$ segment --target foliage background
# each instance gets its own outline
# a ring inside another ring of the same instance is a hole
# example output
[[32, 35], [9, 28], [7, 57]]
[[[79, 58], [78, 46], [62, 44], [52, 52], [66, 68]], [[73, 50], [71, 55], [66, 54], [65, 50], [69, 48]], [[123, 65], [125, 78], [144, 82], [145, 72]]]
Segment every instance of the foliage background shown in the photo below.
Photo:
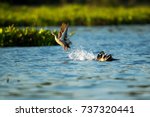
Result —
[[1, 0], [1, 2], [9, 3], [12, 4], [16, 4], [20, 5], [24, 4], [29, 5], [39, 5], [43, 4], [56, 5], [64, 4], [69, 3], [73, 3], [84, 4], [103, 5], [112, 5], [110, 6], [114, 5], [112, 6], [121, 5], [127, 5], [125, 6], [133, 5], [150, 4], [150, 1], [148, 0]]
[[[139, 24], [150, 24], [150, 0], [0, 0], [0, 47], [19, 46], [36, 46], [57, 45], [52, 35], [50, 30], [46, 30], [42, 28], [38, 30], [36, 27], [53, 26], [60, 26], [62, 22], [69, 23], [69, 25], [78, 25], [91, 26], [106, 25]], [[25, 27], [29, 25], [29, 28]]]

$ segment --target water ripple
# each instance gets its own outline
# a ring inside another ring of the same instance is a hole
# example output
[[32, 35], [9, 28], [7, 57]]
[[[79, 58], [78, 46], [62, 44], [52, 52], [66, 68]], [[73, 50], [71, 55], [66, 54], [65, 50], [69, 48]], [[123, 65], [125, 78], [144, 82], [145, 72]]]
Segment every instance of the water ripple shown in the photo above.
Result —
[[[150, 40], [149, 34], [150, 30], [149, 25], [143, 26], [112, 26], [90, 27], [74, 27], [76, 30], [76, 34], [72, 36], [70, 40], [71, 40], [73, 44], [71, 49], [67, 52], [63, 51], [62, 47], [59, 46], [41, 47], [0, 48], [0, 99], [150, 99], [150, 56], [149, 52], [150, 46], [149, 44]], [[99, 51], [104, 51], [113, 55], [119, 61], [107, 62], [99, 62], [94, 60], [96, 56]]]

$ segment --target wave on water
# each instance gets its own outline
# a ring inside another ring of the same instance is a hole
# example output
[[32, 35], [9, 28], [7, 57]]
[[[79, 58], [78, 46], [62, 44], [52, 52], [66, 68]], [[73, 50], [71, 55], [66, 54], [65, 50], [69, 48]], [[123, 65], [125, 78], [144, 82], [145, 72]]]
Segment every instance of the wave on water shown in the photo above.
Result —
[[76, 49], [72, 51], [68, 54], [69, 58], [73, 60], [82, 60], [80, 61], [87, 60], [92, 60], [96, 58], [93, 52], [89, 51], [87, 51], [83, 49], [79, 48], [81, 49]]

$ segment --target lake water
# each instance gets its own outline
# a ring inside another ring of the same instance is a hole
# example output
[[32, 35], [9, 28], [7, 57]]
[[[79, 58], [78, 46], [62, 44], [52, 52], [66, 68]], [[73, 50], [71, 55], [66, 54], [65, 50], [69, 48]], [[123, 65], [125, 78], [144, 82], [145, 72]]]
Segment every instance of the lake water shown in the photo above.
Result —
[[[62, 47], [58, 46], [34, 47], [30, 47], [0, 48], [0, 99], [68, 99], [134, 99], [150, 99], [150, 25], [136, 25], [132, 26], [112, 26], [90, 27], [70, 27], [69, 32], [73, 31], [76, 33], [69, 39], [73, 42], [72, 47], [67, 53], [63, 51]], [[93, 60], [96, 56], [98, 52], [102, 50], [109, 54], [112, 54], [113, 57], [120, 60], [109, 62], [100, 62]], [[58, 27], [50, 27], [49, 30], [54, 28], [58, 29]]]

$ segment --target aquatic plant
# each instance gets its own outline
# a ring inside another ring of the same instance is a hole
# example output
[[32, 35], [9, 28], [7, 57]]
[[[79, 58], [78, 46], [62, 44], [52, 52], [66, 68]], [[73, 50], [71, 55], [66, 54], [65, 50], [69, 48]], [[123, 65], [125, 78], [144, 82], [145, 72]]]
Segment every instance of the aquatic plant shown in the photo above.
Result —
[[0, 26], [8, 26], [14, 24], [16, 25], [14, 26], [42, 26], [59, 25], [63, 22], [67, 22], [71, 25], [108, 25], [117, 24], [115, 25], [122, 24], [143, 24], [150, 23], [150, 7], [148, 6], [141, 6], [125, 7], [121, 6], [117, 7], [102, 7], [95, 6], [81, 5], [73, 4], [73, 5], [55, 6], [18, 6], [0, 5]]
[[[12, 26], [1, 28], [0, 29], [0, 47], [21, 46], [46, 46], [57, 45], [57, 44], [54, 39], [55, 38], [51, 35], [51, 31], [50, 30], [46, 30], [41, 28], [42, 29], [31, 28], [27, 27], [23, 28], [19, 28], [15, 27], [12, 25]], [[57, 33], [55, 30], [54, 33]]]

